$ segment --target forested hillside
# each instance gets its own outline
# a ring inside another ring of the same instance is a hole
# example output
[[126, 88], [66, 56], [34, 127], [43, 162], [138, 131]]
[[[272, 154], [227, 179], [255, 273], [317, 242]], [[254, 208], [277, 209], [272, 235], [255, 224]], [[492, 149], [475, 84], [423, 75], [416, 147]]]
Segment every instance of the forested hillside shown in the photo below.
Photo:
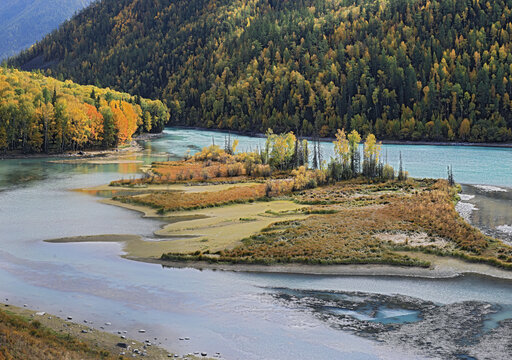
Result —
[[12, 56], [41, 39], [47, 34], [58, 27], [61, 23], [92, 2], [92, 0], [2, 0], [0, 3], [0, 60], [9, 56]]
[[337, 128], [355, 129], [365, 135], [371, 132], [384, 139], [471, 141], [475, 142], [512, 141], [512, 101], [512, 0], [479, 1], [475, 0], [218, 0], [104, 0], [94, 4], [30, 50], [10, 62], [14, 66], [50, 68], [47, 73], [83, 83], [95, 83], [151, 98], [162, 98], [171, 110], [171, 124], [261, 132], [272, 127], [276, 133], [291, 130], [303, 135], [332, 136]]
[[27, 153], [41, 152], [56, 153], [68, 150], [95, 148], [107, 148], [129, 141], [135, 132], [147, 131], [160, 132], [169, 118], [168, 110], [162, 102], [149, 100], [92, 86], [80, 86], [70, 81], [62, 82], [39, 74], [0, 68], [0, 151], [15, 150]]

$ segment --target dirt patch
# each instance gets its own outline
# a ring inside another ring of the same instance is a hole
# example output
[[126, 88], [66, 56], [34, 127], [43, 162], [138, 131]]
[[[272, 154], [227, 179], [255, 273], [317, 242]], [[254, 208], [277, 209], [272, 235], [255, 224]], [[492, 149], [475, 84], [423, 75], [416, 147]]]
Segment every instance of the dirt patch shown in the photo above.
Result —
[[430, 237], [427, 233], [423, 232], [416, 233], [408, 233], [402, 232], [396, 233], [386, 232], [375, 235], [376, 238], [382, 241], [389, 242], [399, 245], [407, 245], [412, 247], [429, 246], [435, 246], [438, 248], [444, 248], [451, 244], [447, 241], [439, 237]]

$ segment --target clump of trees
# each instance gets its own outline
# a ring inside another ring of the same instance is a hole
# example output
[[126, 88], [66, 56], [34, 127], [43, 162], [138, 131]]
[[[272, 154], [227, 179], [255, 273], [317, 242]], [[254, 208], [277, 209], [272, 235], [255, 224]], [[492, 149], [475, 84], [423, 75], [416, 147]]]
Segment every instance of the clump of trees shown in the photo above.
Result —
[[57, 153], [69, 150], [77, 150], [95, 148], [110, 148], [129, 141], [136, 132], [160, 132], [169, 118], [168, 109], [163, 103], [91, 86], [80, 86], [69, 81], [61, 82], [37, 73], [30, 73], [0, 67], [0, 151], [21, 151], [25, 153]]
[[[395, 172], [392, 166], [384, 163], [381, 159], [381, 143], [377, 141], [375, 135], [371, 134], [368, 135], [363, 145], [363, 161], [361, 166], [361, 155], [359, 147], [361, 140], [360, 134], [355, 129], [347, 136], [344, 130], [338, 129], [334, 143], [335, 157], [331, 159], [327, 169], [330, 179], [335, 181], [346, 180], [360, 176], [370, 179], [387, 180], [395, 179]], [[400, 169], [398, 175], [399, 180], [405, 180], [407, 177], [407, 173], [403, 171], [401, 159], [400, 162]]]
[[[329, 181], [335, 181], [346, 180], [362, 176], [372, 180], [390, 180], [396, 177], [400, 180], [406, 180], [408, 175], [403, 168], [402, 159], [400, 153], [400, 168], [396, 174], [392, 166], [383, 162], [381, 154], [381, 142], [378, 142], [374, 134], [367, 135], [362, 148], [362, 156], [360, 151], [361, 135], [354, 129], [347, 135], [344, 129], [337, 129], [336, 139], [333, 143], [335, 155], [328, 164], [322, 160], [320, 141], [314, 140], [311, 147], [307, 140], [297, 138], [292, 132], [277, 134], [268, 129], [265, 149], [261, 150], [259, 156], [261, 163], [270, 165], [272, 169], [281, 171], [286, 170], [293, 170], [292, 174], [297, 178], [297, 189], [316, 187]], [[312, 146], [312, 154], [309, 150]], [[257, 153], [252, 154], [257, 157]]]
[[315, 139], [311, 145], [306, 139], [300, 139], [292, 132], [277, 134], [270, 129], [266, 133], [265, 146], [254, 151], [242, 152], [237, 152], [238, 140], [231, 141], [231, 136], [226, 136], [223, 148], [215, 144], [213, 138], [211, 145], [204, 148], [179, 165], [171, 164], [164, 170], [159, 168], [158, 173], [168, 173], [170, 179], [180, 180], [188, 180], [187, 176], [170, 175], [170, 172], [177, 172], [180, 165], [195, 173], [190, 178], [206, 180], [216, 178], [246, 176], [257, 178], [269, 178], [266, 193], [271, 194], [283, 194], [295, 191], [313, 188], [331, 182], [362, 177], [372, 181], [383, 181], [395, 179], [402, 180], [408, 179], [400, 159], [400, 169], [396, 174], [392, 166], [383, 162], [381, 154], [381, 144], [373, 134], [369, 134], [364, 141], [361, 152], [361, 136], [355, 129], [347, 135], [344, 130], [337, 130], [336, 139], [333, 143], [336, 156], [328, 162], [322, 161], [320, 142]]

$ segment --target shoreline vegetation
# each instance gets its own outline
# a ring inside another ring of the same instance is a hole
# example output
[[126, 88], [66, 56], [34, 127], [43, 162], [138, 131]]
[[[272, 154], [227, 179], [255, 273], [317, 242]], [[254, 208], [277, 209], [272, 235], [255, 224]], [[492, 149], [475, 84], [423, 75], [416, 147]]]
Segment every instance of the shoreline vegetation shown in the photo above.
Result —
[[46, 153], [25, 153], [18, 151], [7, 151], [3, 153], [0, 153], [0, 160], [17, 159], [44, 158], [52, 158], [59, 159], [66, 158], [77, 159], [98, 158], [133, 152], [140, 152], [143, 148], [137, 143], [140, 141], [145, 141], [155, 139], [163, 136], [163, 133], [144, 133], [133, 136], [131, 141], [117, 146], [113, 148], [105, 149], [88, 149], [69, 151], [58, 153], [54, 153], [50, 154]]
[[102, 151], [129, 144], [136, 134], [149, 133], [160, 133], [169, 119], [169, 111], [161, 101], [147, 99], [93, 86], [82, 86], [69, 81], [59, 81], [35, 72], [31, 73], [0, 67], [0, 154], [17, 157], [21, 154], [38, 154], [43, 153], [49, 156], [69, 152], [80, 153], [86, 150]]
[[[36, 311], [7, 304], [0, 304], [0, 341], [2, 345], [0, 349], [0, 359], [44, 359], [48, 360], [59, 359], [82, 360], [91, 359], [116, 360], [132, 358], [132, 354], [145, 352], [145, 359], [164, 360], [175, 355], [155, 345], [147, 346], [147, 342], [142, 342], [104, 331], [97, 330], [91, 327], [92, 323], [87, 321], [82, 324], [76, 323], [42, 311]], [[185, 357], [192, 360], [197, 357]]]
[[381, 267], [403, 269], [384, 273], [413, 274], [424, 276], [452, 276], [472, 270], [492, 276], [507, 278], [507, 270], [512, 269], [512, 247], [487, 236], [466, 222], [455, 210], [459, 190], [448, 168], [448, 180], [409, 179], [402, 163], [397, 171], [380, 160], [380, 144], [372, 134], [365, 139], [363, 152], [359, 151], [360, 135], [354, 131], [348, 134], [339, 129], [334, 146], [336, 155], [328, 163], [323, 159], [318, 143], [296, 138], [293, 133], [279, 134], [268, 131], [265, 148], [251, 153], [236, 153], [237, 142], [226, 136], [224, 148], [214, 144], [181, 161], [154, 162], [139, 179], [119, 180], [105, 186], [81, 190], [93, 194], [105, 191], [112, 198], [102, 201], [141, 212], [164, 223], [153, 238], [146, 239], [136, 236], [111, 235], [48, 240], [52, 242], [102, 241], [124, 242], [125, 258], [174, 266], [245, 270], [253, 266], [260, 271], [266, 265], [270, 271], [300, 271], [328, 273], [333, 265], [341, 274], [343, 265], [353, 273], [370, 274]]

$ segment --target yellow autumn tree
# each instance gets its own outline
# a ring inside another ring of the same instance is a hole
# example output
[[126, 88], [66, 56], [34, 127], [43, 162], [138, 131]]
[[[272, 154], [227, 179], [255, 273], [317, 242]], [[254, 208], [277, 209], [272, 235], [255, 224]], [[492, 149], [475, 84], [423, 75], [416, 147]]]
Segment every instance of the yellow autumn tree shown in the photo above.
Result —
[[270, 128], [267, 132], [266, 151], [268, 162], [274, 167], [280, 169], [285, 169], [291, 165], [291, 161], [294, 154], [296, 138], [293, 132], [282, 134], [274, 134]]
[[377, 143], [376, 137], [372, 134], [369, 134], [366, 139], [364, 145], [364, 149], [363, 154], [364, 152], [363, 167], [363, 175], [368, 177], [373, 178], [377, 176], [377, 169], [380, 153], [381, 147], [381, 143]]
[[69, 120], [68, 123], [68, 134], [73, 144], [73, 148], [76, 149], [82, 148], [84, 144], [86, 144], [89, 138], [90, 130], [90, 124], [89, 119], [85, 113], [83, 105], [75, 101], [69, 101], [66, 108], [67, 116]]
[[336, 135], [336, 140], [333, 142], [334, 146], [334, 150], [339, 160], [342, 164], [347, 165], [350, 163], [350, 155], [349, 142], [346, 136], [344, 129], [340, 130], [341, 129], [338, 129]]
[[464, 140], [465, 140], [469, 137], [470, 131], [470, 122], [466, 117], [461, 123], [459, 130], [459, 137]]

